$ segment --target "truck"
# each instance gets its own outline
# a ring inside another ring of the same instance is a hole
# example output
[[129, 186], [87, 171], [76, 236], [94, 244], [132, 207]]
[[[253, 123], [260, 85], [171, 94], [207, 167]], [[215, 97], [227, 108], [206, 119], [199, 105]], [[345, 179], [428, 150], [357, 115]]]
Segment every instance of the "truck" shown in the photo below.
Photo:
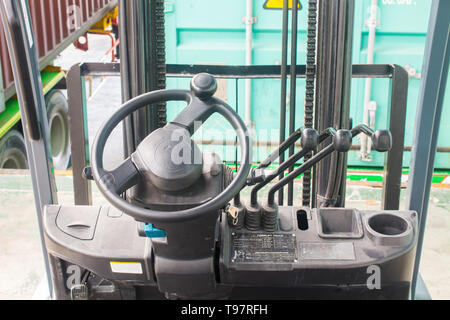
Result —
[[[118, 15], [117, 0], [23, 0], [28, 1], [29, 13], [31, 17], [34, 36], [37, 45], [39, 62], [49, 124], [49, 133], [55, 170], [65, 170], [70, 167], [71, 155], [67, 98], [63, 91], [65, 87], [65, 71], [53, 65], [54, 59], [65, 49], [73, 43], [84, 48], [77, 40], [91, 31], [95, 33], [109, 32]], [[0, 22], [0, 169], [27, 169], [27, 158], [20, 116], [20, 112], [5, 35], [2, 24]]]

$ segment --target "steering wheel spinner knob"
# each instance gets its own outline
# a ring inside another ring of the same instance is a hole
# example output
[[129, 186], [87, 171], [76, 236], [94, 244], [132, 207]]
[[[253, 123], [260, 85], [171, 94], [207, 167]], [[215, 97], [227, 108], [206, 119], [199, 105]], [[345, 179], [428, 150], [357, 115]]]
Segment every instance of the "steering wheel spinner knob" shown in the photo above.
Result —
[[191, 90], [199, 99], [203, 100], [207, 100], [213, 96], [217, 92], [218, 86], [216, 79], [211, 75], [207, 73], [200, 73], [193, 78], [191, 82]]

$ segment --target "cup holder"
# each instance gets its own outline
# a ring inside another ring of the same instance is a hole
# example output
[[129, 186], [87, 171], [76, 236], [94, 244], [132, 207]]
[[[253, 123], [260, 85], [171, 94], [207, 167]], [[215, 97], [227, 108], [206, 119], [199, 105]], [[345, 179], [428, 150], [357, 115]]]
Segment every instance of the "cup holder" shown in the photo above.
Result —
[[408, 224], [406, 220], [400, 217], [389, 214], [383, 214], [374, 216], [369, 219], [369, 225], [372, 230], [380, 234], [387, 236], [396, 236], [400, 235], [404, 233], [408, 230]]
[[402, 217], [394, 214], [383, 213], [374, 215], [368, 218], [366, 222], [366, 227], [369, 232], [370, 238], [379, 244], [384, 245], [396, 246], [399, 245], [404, 245], [412, 239], [413, 233], [412, 227], [409, 221]]

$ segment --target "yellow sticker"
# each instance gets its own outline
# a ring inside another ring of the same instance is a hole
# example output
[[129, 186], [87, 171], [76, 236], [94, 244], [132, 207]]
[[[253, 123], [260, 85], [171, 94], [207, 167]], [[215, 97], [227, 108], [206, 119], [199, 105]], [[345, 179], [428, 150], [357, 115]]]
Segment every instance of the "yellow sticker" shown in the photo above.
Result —
[[[266, 0], [264, 7], [266, 9], [282, 9], [284, 0]], [[289, 4], [289, 8], [292, 9], [292, 4], [293, 0], [288, 0]], [[298, 8], [301, 10], [303, 8], [299, 0], [298, 4]]]

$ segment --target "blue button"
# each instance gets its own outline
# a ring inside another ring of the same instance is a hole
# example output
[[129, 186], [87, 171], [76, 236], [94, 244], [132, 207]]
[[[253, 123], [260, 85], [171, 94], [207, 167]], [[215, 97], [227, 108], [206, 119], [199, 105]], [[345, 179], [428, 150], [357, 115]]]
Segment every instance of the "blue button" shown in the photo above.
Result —
[[150, 238], [165, 238], [166, 236], [166, 235], [165, 231], [158, 229], [155, 228], [153, 224], [145, 224], [144, 229], [144, 231], [147, 237]]

